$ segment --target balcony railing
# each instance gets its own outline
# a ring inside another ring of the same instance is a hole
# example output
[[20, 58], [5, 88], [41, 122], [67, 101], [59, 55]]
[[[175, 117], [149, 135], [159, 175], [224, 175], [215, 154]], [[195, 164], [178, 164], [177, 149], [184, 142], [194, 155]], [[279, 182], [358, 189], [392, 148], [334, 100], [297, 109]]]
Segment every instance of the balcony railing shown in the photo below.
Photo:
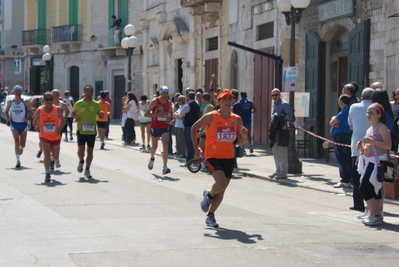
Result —
[[211, 3], [222, 2], [222, 0], [180, 0], [180, 5], [183, 7], [191, 7], [203, 5], [206, 3]]
[[62, 26], [52, 27], [52, 41], [53, 43], [64, 42], [82, 42], [82, 25], [66, 25]]
[[36, 30], [32, 30], [22, 31], [22, 45], [25, 46], [41, 45], [45, 45], [50, 44], [50, 38], [51, 30], [47, 29], [34, 29]]

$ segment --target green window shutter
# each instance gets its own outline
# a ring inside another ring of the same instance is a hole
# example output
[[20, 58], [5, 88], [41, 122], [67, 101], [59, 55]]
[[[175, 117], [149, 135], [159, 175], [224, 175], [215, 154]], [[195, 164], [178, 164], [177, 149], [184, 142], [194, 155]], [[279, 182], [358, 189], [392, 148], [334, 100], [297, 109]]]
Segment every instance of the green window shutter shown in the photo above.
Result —
[[37, 3], [38, 3], [37, 8], [38, 8], [37, 13], [38, 18], [37, 19], [38, 23], [37, 27], [38, 31], [38, 44], [40, 44], [45, 45], [47, 42], [47, 0], [38, 0]]
[[129, 7], [128, 2], [130, 1], [126, 0], [122, 0], [122, 12], [121, 17], [122, 21], [121, 28], [123, 35], [124, 36], [123, 30], [124, 28], [128, 23], [128, 5]]
[[110, 28], [113, 23], [112, 16], [113, 14], [114, 16], [115, 9], [114, 0], [108, 0], [108, 18], [109, 22], [108, 29], [108, 44], [109, 46], [113, 46], [114, 41], [113, 37], [114, 33], [114, 30]]
[[75, 28], [74, 31], [72, 35], [72, 41], [78, 41], [79, 35], [79, 30], [80, 30], [77, 25], [78, 25], [79, 21], [79, 0], [69, 0], [69, 8], [68, 12], [69, 16], [69, 25], [72, 26], [72, 24]]
[[69, 24], [72, 25], [76, 25], [80, 22], [78, 20], [79, 8], [79, 0], [69, 0]]

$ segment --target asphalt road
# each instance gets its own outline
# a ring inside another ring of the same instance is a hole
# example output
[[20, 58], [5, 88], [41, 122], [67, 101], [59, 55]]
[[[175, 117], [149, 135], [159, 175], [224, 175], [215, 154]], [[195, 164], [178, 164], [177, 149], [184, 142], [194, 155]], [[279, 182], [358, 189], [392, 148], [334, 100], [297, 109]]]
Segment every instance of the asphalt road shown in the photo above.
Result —
[[104, 151], [96, 144], [91, 172], [94, 179], [88, 180], [77, 172], [76, 140], [62, 144], [60, 160], [62, 167], [52, 174], [52, 183], [44, 184], [44, 171], [42, 162], [36, 158], [38, 140], [36, 132], [29, 132], [27, 145], [21, 158], [22, 170], [16, 170], [12, 136], [7, 126], [0, 124], [1, 149], [0, 160], [0, 267], [35, 266], [192, 266], [398, 266], [399, 238], [399, 207], [395, 205], [385, 205], [385, 223], [379, 227], [366, 227], [355, 217], [358, 213], [348, 210], [348, 197], [296, 187], [287, 186], [263, 180], [235, 175], [226, 193], [225, 198], [216, 215], [220, 228], [215, 229], [205, 226], [205, 215], [199, 208], [203, 190], [210, 187], [212, 180], [211, 176], [203, 173], [191, 174], [175, 160], [170, 160], [171, 173], [165, 176], [161, 175], [162, 159], [157, 155], [153, 171], [147, 169], [149, 154], [130, 148], [125, 148], [114, 142], [108, 142]]

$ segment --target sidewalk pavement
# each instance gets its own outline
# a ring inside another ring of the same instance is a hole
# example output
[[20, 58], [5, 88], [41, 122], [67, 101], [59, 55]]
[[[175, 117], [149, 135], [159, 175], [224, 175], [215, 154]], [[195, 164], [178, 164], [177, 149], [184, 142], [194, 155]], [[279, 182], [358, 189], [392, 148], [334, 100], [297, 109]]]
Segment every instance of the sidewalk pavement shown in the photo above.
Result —
[[[275, 182], [293, 187], [296, 186], [325, 192], [330, 193], [344, 195], [352, 197], [352, 188], [335, 188], [332, 186], [340, 181], [337, 162], [335, 158], [330, 157], [329, 163], [324, 159], [307, 158], [299, 157], [299, 159], [302, 163], [302, 173], [298, 174], [288, 174], [287, 179], [280, 179], [278, 180], [267, 177], [275, 172], [274, 160], [271, 148], [260, 146], [254, 146], [254, 152], [250, 154], [248, 149], [246, 149], [246, 155], [237, 159], [238, 167], [234, 172], [244, 176], [252, 177]], [[110, 126], [109, 139], [105, 142], [122, 146], [122, 139], [121, 141], [122, 130], [119, 121], [113, 121]], [[137, 150], [141, 149], [141, 136], [140, 127], [135, 126], [136, 136], [136, 142], [139, 145], [130, 147]], [[389, 203], [399, 205], [399, 199], [390, 199], [386, 198], [384, 203]], [[161, 146], [159, 145], [156, 154], [161, 155]], [[173, 139], [173, 149], [175, 149], [175, 139]]]

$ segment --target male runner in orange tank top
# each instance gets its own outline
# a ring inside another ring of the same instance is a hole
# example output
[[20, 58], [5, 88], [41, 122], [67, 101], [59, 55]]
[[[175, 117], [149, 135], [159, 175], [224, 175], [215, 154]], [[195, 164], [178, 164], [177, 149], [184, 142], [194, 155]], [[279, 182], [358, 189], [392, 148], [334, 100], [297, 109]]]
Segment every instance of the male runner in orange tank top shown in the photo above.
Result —
[[53, 96], [51, 92], [47, 92], [43, 95], [44, 105], [37, 109], [34, 115], [33, 124], [36, 131], [39, 131], [40, 142], [44, 154], [44, 158], [43, 162], [45, 170], [45, 182], [50, 182], [50, 154], [52, 155], [53, 159], [56, 163], [56, 167], [60, 167], [59, 160], [59, 156], [61, 135], [65, 122], [61, 109], [56, 106], [52, 104]]
[[196, 159], [200, 158], [200, 152], [197, 140], [197, 131], [206, 127], [206, 141], [205, 158], [215, 182], [212, 186], [211, 190], [206, 189], [203, 194], [203, 199], [201, 203], [201, 208], [203, 212], [208, 212], [206, 220], [206, 224], [212, 227], [218, 227], [214, 214], [216, 210], [223, 200], [224, 193], [231, 179], [234, 167], [234, 149], [233, 145], [236, 138], [241, 146], [246, 143], [247, 129], [242, 124], [241, 117], [231, 112], [231, 107], [234, 95], [227, 89], [225, 89], [217, 95], [217, 104], [220, 105], [220, 109], [206, 114], [197, 121], [192, 127], [191, 133]]

